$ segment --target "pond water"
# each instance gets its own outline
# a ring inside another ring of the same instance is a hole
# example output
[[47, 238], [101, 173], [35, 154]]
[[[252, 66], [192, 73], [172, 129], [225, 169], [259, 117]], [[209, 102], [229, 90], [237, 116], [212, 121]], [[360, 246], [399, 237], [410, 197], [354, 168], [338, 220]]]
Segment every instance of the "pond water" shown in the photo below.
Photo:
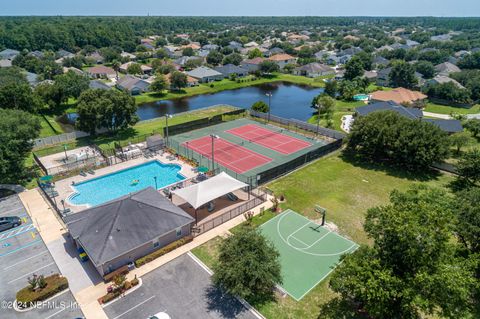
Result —
[[287, 118], [293, 118], [306, 121], [313, 115], [314, 109], [310, 107], [313, 97], [321, 93], [324, 89], [298, 85], [287, 83], [271, 83], [248, 87], [232, 90], [227, 90], [212, 94], [207, 94], [190, 97], [171, 100], [163, 100], [141, 104], [138, 107], [137, 113], [142, 121], [162, 116], [166, 114], [173, 114], [202, 108], [219, 104], [227, 104], [244, 108], [250, 108], [253, 103], [262, 100], [268, 104], [268, 98], [267, 93], [271, 93], [271, 114]]

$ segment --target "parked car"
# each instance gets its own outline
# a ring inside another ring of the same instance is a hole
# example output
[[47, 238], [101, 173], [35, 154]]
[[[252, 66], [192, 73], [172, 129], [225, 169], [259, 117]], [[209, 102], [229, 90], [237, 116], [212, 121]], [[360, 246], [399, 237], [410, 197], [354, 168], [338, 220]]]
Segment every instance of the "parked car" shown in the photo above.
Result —
[[20, 218], [16, 216], [10, 216], [6, 217], [0, 217], [0, 232], [3, 231], [19, 226], [22, 222]]
[[161, 313], [158, 313], [154, 315], [149, 317], [148, 319], [170, 319], [170, 317], [167, 313], [163, 312], [159, 312]]

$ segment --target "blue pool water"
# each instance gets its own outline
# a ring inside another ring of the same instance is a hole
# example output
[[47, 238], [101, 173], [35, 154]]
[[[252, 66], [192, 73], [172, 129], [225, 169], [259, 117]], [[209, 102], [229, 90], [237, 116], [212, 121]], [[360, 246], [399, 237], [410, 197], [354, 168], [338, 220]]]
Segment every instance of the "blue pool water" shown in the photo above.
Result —
[[[73, 187], [76, 193], [69, 197], [68, 202], [74, 205], [83, 205], [96, 206], [128, 194], [134, 192], [144, 189], [151, 186], [155, 188], [155, 181], [154, 177], [157, 177], [157, 188], [159, 189], [171, 184], [184, 180], [186, 178], [179, 173], [181, 166], [174, 164], [164, 164], [155, 160], [146, 163], [116, 172], [76, 184]], [[133, 183], [136, 179], [139, 183]]]

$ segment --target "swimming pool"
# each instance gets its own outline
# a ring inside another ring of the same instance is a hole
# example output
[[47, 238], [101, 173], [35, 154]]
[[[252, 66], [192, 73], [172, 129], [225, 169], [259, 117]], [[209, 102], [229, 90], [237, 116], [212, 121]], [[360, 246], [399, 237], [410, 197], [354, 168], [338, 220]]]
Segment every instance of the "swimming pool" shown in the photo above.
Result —
[[370, 97], [369, 95], [365, 94], [358, 94], [354, 96], [353, 95], [353, 99], [356, 101], [368, 101]]
[[149, 162], [85, 181], [72, 186], [75, 192], [66, 201], [73, 205], [88, 205], [89, 207], [96, 206], [120, 197], [146, 188], [150, 186], [159, 189], [183, 180], [186, 178], [179, 173], [181, 166], [176, 164], [165, 164], [155, 160]]

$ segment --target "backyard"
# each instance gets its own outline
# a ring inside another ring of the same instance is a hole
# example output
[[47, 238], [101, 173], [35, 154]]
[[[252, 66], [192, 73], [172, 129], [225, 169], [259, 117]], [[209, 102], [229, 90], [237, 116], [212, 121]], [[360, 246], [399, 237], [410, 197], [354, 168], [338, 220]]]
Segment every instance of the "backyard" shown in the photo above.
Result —
[[[314, 206], [317, 204], [327, 209], [327, 222], [337, 225], [341, 235], [360, 244], [369, 244], [370, 241], [363, 229], [363, 223], [366, 210], [371, 207], [384, 204], [388, 202], [389, 193], [394, 189], [404, 190], [416, 183], [422, 183], [433, 186], [444, 187], [453, 177], [435, 172], [422, 175], [417, 175], [405, 173], [399, 170], [358, 162], [345, 157], [338, 151], [328, 156], [318, 160], [299, 170], [275, 181], [267, 186], [277, 194], [283, 194], [287, 200], [280, 205], [283, 210], [290, 208], [312, 219], [319, 219], [318, 214], [314, 213]], [[324, 280], [299, 302], [294, 301], [291, 297], [279, 298], [278, 303], [253, 304], [266, 318], [317, 318], [321, 305], [334, 297], [334, 293], [328, 288], [328, 280]], [[218, 251], [218, 246], [222, 239], [216, 238], [193, 250], [194, 254], [211, 267], [215, 262]], [[261, 216], [255, 217], [252, 223], [255, 227], [275, 216], [272, 212], [267, 211]], [[232, 232], [236, 231], [235, 227]]]

